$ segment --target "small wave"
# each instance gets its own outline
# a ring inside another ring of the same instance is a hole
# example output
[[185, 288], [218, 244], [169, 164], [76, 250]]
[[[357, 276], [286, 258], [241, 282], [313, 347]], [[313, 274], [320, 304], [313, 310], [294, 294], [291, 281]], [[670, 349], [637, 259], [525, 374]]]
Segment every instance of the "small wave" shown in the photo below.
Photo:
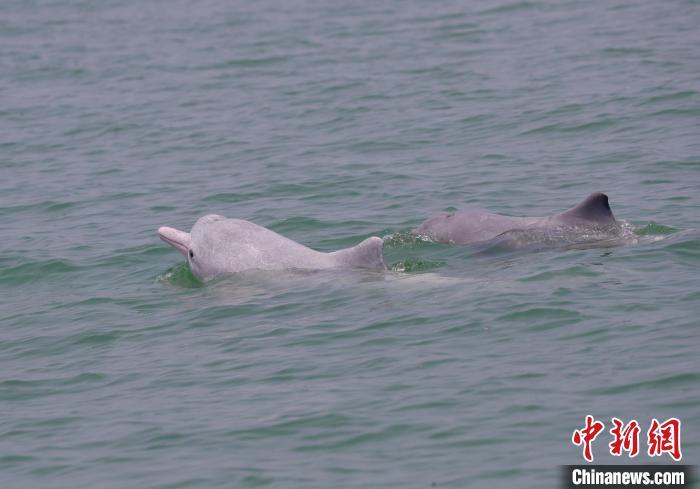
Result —
[[683, 100], [697, 96], [698, 92], [691, 90], [685, 90], [659, 95], [652, 96], [638, 104], [641, 105], [646, 105], [650, 104], [672, 102], [680, 100]]
[[528, 10], [536, 7], [538, 5], [532, 2], [522, 1], [523, 2], [508, 3], [498, 6], [483, 10], [477, 13], [480, 15], [498, 14], [516, 12], [523, 10]]
[[108, 344], [114, 341], [118, 338], [118, 334], [102, 333], [85, 333], [76, 336], [73, 341], [77, 345], [103, 345]]
[[79, 271], [80, 267], [74, 265], [66, 260], [56, 259], [43, 260], [28, 262], [12, 267], [5, 268], [0, 279], [0, 283], [15, 285], [27, 283], [37, 280], [46, 278], [47, 275], [64, 274]]
[[569, 327], [573, 324], [581, 322], [585, 319], [579, 312], [570, 309], [554, 307], [530, 307], [526, 309], [509, 312], [498, 318], [500, 321], [504, 321], [518, 323], [523, 325], [525, 331], [534, 332], [534, 333]]
[[554, 134], [559, 133], [564, 134], [582, 132], [587, 132], [598, 131], [611, 128], [617, 124], [617, 120], [609, 118], [604, 118], [598, 120], [571, 125], [557, 124], [550, 124], [538, 127], [522, 132], [520, 135]]
[[672, 243], [665, 248], [678, 257], [689, 258], [696, 262], [700, 257], [700, 239], [691, 239], [689, 240], [685, 240], [678, 242]]

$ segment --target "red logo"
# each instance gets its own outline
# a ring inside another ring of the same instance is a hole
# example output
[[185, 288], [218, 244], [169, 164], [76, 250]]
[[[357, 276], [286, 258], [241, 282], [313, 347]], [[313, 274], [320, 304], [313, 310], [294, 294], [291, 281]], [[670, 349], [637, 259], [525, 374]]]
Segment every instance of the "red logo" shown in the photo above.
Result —
[[586, 415], [586, 425], [583, 429], [574, 431], [572, 437], [572, 441], [576, 446], [584, 445], [583, 452], [583, 456], [587, 461], [592, 462], [593, 458], [591, 446], [592, 443], [604, 428], [604, 424], [598, 421], [594, 421], [594, 418], [590, 415]]
[[[676, 418], [671, 418], [661, 423], [654, 417], [647, 432], [648, 455], [652, 457], [661, 456], [665, 453], [672, 457], [674, 461], [680, 461], [682, 457], [681, 446], [681, 421]], [[639, 455], [639, 436], [641, 429], [639, 423], [633, 419], [627, 424], [613, 416], [612, 421], [613, 427], [609, 430], [613, 440], [609, 443], [609, 451], [611, 455], [620, 457], [626, 451], [631, 459]], [[593, 462], [592, 444], [604, 429], [604, 424], [600, 421], [595, 420], [592, 415], [587, 415], [584, 427], [573, 432], [571, 440], [574, 445], [583, 447], [582, 451], [584, 459], [589, 462]]]
[[612, 420], [614, 426], [610, 431], [614, 438], [612, 442], [609, 444], [610, 452], [613, 456], [620, 456], [623, 450], [628, 452], [630, 458], [634, 458], [639, 453], [639, 437], [640, 427], [636, 420], [632, 420], [625, 426], [623, 422], [617, 418], [613, 417]]
[[648, 445], [648, 455], [651, 457], [660, 456], [664, 453], [668, 453], [676, 461], [680, 461], [682, 457], [680, 440], [681, 436], [681, 421], [676, 418], [671, 418], [660, 424], [656, 418], [654, 418], [647, 433]]

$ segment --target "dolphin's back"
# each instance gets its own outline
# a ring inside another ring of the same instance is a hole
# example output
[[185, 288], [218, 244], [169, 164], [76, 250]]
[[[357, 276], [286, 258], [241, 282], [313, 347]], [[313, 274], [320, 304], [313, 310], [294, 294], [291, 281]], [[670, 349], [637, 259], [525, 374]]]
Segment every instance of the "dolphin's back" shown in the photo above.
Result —
[[[228, 218], [211, 223], [201, 241], [213, 247], [209, 257], [210, 261], [223, 272], [230, 273], [253, 269], [308, 268], [323, 268], [333, 265], [325, 254], [314, 250], [264, 227], [245, 220]], [[197, 240], [197, 235], [193, 234]]]
[[386, 268], [383, 258], [383, 240], [378, 237], [370, 237], [353, 247], [340, 250], [327, 254], [332, 257], [339, 266], [345, 268], [359, 268], [382, 269]]
[[443, 243], [464, 244], [476, 243], [491, 240], [506, 232], [513, 231], [533, 230], [541, 234], [553, 229], [590, 227], [614, 225], [616, 221], [610, 208], [607, 195], [600, 193], [593, 193], [583, 201], [565, 212], [548, 217], [541, 218], [535, 217], [514, 217], [501, 215], [478, 210], [471, 210], [452, 213], [443, 212], [435, 214], [425, 221], [414, 231], [419, 234], [427, 236], [434, 241]]
[[479, 210], [467, 210], [453, 213], [443, 212], [435, 214], [421, 224], [415, 232], [420, 235], [424, 235], [437, 242], [460, 244], [474, 243], [489, 240], [509, 230], [527, 227], [535, 223], [539, 219], [504, 216]]
[[609, 204], [608, 196], [599, 192], [592, 194], [579, 204], [568, 210], [560, 214], [556, 217], [567, 223], [577, 224], [582, 222], [605, 225], [614, 224], [616, 221]]
[[338, 268], [385, 268], [383, 260], [383, 241], [377, 237], [369, 238], [356, 246], [330, 253], [319, 252], [266, 228], [245, 220], [226, 218], [222, 216], [211, 215], [200, 218], [191, 231], [195, 256], [191, 261], [194, 265], [193, 273], [205, 279], [225, 274], [254, 270], [305, 269], [311, 270]]

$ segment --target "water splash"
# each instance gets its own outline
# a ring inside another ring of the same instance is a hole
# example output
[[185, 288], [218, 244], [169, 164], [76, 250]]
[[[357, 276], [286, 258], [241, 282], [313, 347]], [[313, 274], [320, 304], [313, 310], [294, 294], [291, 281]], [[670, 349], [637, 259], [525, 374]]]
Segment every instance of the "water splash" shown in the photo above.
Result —
[[174, 266], [155, 278], [157, 282], [166, 283], [175, 286], [185, 288], [196, 288], [203, 287], [204, 284], [193, 275], [188, 265], [183, 263]]
[[428, 236], [416, 234], [409, 231], [401, 231], [399, 232], [392, 233], [383, 237], [384, 246], [393, 248], [410, 247], [426, 243], [434, 243]]
[[435, 260], [429, 260], [417, 257], [415, 258], [410, 258], [389, 264], [389, 270], [396, 272], [422, 272], [436, 269], [444, 265], [446, 262]]

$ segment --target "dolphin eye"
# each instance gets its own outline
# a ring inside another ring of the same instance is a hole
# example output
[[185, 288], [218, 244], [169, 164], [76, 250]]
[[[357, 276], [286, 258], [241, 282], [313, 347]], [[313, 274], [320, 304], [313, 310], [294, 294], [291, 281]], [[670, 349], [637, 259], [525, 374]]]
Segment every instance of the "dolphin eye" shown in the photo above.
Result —
[[191, 260], [192, 259], [194, 258], [194, 254], [192, 250], [190, 248], [189, 252], [189, 256]]

